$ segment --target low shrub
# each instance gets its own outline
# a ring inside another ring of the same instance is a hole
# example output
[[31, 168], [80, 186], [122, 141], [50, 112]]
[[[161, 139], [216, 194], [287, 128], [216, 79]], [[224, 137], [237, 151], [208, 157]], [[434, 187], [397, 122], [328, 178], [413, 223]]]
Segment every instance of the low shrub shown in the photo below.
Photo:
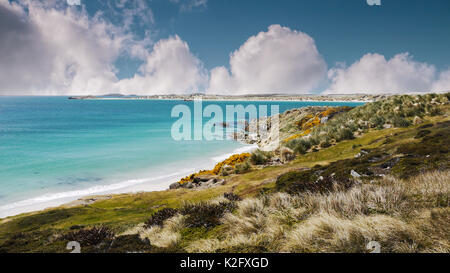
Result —
[[247, 172], [251, 170], [251, 167], [247, 160], [246, 162], [238, 164], [235, 167], [235, 173], [238, 174], [242, 174]]
[[352, 149], [355, 149], [362, 146], [361, 144], [356, 144], [358, 145], [354, 144], [352, 145]]
[[229, 200], [233, 202], [236, 201], [240, 201], [243, 199], [240, 196], [231, 192], [229, 193], [224, 193], [224, 197]]
[[432, 116], [442, 115], [443, 113], [443, 112], [440, 108], [436, 107], [431, 107], [429, 110], [429, 114]]
[[373, 116], [369, 121], [369, 122], [373, 128], [377, 128], [381, 129], [385, 123], [385, 119], [381, 116], [375, 115], [377, 116]]
[[301, 138], [303, 139], [295, 139], [288, 142], [286, 146], [293, 150], [296, 154], [304, 154], [310, 149], [312, 145], [310, 141], [307, 139]]
[[352, 130], [351, 130], [347, 128], [342, 128], [338, 130], [336, 136], [336, 141], [350, 140], [355, 138]]
[[199, 227], [210, 228], [218, 225], [221, 223], [220, 221], [223, 215], [228, 212], [232, 212], [236, 207], [235, 202], [207, 203], [203, 203], [191, 204], [186, 204], [181, 210], [181, 214], [187, 216], [185, 220], [185, 226], [191, 228]]
[[229, 172], [227, 170], [223, 169], [222, 168], [220, 175], [223, 176], [228, 176], [229, 174]]
[[429, 130], [420, 130], [415, 137], [415, 139], [417, 139], [422, 138], [431, 133], [431, 131]]
[[250, 158], [250, 162], [254, 165], [261, 165], [265, 164], [272, 158], [273, 154], [270, 152], [261, 151], [260, 149], [257, 150], [251, 154]]
[[282, 175], [277, 178], [276, 184], [276, 188], [287, 192], [291, 194], [297, 194], [306, 192], [317, 193], [325, 193], [332, 192], [338, 189], [348, 189], [354, 184], [353, 180], [341, 175], [329, 176], [325, 176], [325, 177], [317, 175], [315, 171], [293, 171]]
[[145, 222], [145, 226], [146, 228], [150, 228], [152, 226], [159, 225], [157, 226], [162, 226], [165, 220], [170, 218], [174, 216], [178, 213], [178, 210], [171, 208], [165, 208], [163, 209], [158, 211], [154, 214]]
[[101, 227], [96, 227], [84, 229], [79, 230], [68, 233], [62, 237], [63, 239], [69, 241], [74, 241], [79, 242], [83, 246], [96, 246], [100, 244], [109, 242], [113, 239], [115, 235], [113, 231], [109, 228], [104, 226], [99, 226]]
[[146, 252], [152, 250], [152, 247], [149, 240], [148, 239], [144, 239], [144, 240], [140, 238], [139, 234], [128, 234], [130, 235], [125, 235], [119, 236], [115, 238], [110, 247], [108, 251], [108, 253], [119, 253], [140, 252]]
[[392, 118], [392, 124], [396, 127], [407, 127], [412, 124], [411, 123], [411, 122], [404, 118], [402, 117], [396, 116]]

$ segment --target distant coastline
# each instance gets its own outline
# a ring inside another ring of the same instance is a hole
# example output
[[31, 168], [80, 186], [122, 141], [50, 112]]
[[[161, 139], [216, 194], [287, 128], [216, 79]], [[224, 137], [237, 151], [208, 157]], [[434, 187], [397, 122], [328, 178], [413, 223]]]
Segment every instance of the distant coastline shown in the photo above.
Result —
[[363, 94], [353, 95], [249, 95], [237, 96], [215, 95], [194, 94], [192, 95], [150, 95], [152, 96], [127, 95], [113, 94], [115, 95], [91, 96], [93, 95], [83, 96], [72, 96], [68, 99], [79, 100], [171, 100], [192, 101], [196, 99], [201, 99], [205, 101], [292, 101], [315, 102], [371, 102], [384, 99], [388, 95], [367, 95]]

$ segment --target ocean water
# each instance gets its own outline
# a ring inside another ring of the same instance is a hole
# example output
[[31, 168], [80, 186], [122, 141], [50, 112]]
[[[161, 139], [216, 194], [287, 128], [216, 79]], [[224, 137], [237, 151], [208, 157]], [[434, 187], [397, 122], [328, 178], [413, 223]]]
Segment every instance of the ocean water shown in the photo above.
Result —
[[[247, 151], [254, 148], [231, 140], [215, 141], [175, 141], [171, 136], [171, 126], [178, 118], [171, 118], [171, 110], [175, 105], [184, 104], [193, 109], [194, 102], [162, 100], [69, 100], [65, 97], [0, 97], [0, 217], [7, 216], [57, 205], [88, 195], [149, 190], [163, 190], [178, 179], [195, 171], [212, 168], [216, 162], [230, 154]], [[214, 104], [221, 106], [225, 114], [225, 105], [248, 104], [263, 105], [279, 105], [280, 113], [289, 109], [312, 105], [344, 105], [355, 106], [362, 103], [346, 102], [244, 102], [204, 101], [203, 106]]]

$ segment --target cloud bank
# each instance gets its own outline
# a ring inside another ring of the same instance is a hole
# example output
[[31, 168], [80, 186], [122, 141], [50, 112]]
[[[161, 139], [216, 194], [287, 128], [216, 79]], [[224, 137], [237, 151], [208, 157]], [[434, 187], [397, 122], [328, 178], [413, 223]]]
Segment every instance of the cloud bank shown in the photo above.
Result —
[[153, 48], [152, 52], [148, 54], [144, 63], [139, 70], [140, 73], [129, 79], [124, 79], [118, 82], [116, 86], [121, 93], [158, 94], [166, 94], [195, 92], [200, 88], [205, 86], [207, 79], [207, 72], [204, 70], [202, 62], [190, 52], [189, 46], [177, 36], [168, 39], [160, 40]]
[[[62, 5], [58, 2], [25, 1], [18, 3], [0, 0], [0, 52], [8, 54], [0, 54], [0, 94], [35, 94], [44, 95], [77, 94], [81, 95], [94, 94], [101, 94], [113, 92], [152, 94], [157, 93], [183, 93], [198, 89], [205, 85], [207, 76], [202, 64], [190, 51], [188, 45], [177, 36], [162, 40], [153, 45], [149, 36], [139, 40], [128, 31], [135, 16], [151, 13], [145, 11], [145, 6], [138, 1], [130, 8], [126, 9], [121, 26], [117, 26], [105, 20], [100, 12], [90, 18], [85, 10]], [[138, 59], [144, 62], [133, 78], [120, 80], [116, 77], [117, 69], [114, 63], [122, 56]], [[119, 1], [117, 5], [125, 5], [127, 1]]]
[[438, 80], [435, 82], [433, 84], [431, 88], [432, 91], [442, 92], [443, 91], [450, 91], [450, 70], [448, 70], [440, 73]]
[[224, 67], [220, 67], [214, 68], [211, 72], [211, 77], [208, 92], [213, 93], [220, 93], [231, 92], [235, 94], [278, 93], [307, 93], [317, 88], [326, 75], [327, 67], [325, 62], [317, 49], [314, 41], [309, 35], [278, 25], [271, 25], [267, 32], [263, 32], [251, 37], [237, 50], [230, 55], [230, 71]]
[[[106, 8], [90, 17], [84, 7], [70, 7], [64, 1], [48, 0], [22, 0], [18, 1], [0, 0], [0, 95], [15, 95], [24, 94], [49, 95], [122, 93], [127, 94], [164, 94], [201, 92], [226, 94], [315, 93], [325, 89], [325, 93], [377, 93], [439, 91], [450, 90], [450, 70], [438, 71], [433, 65], [416, 61], [406, 52], [387, 59], [381, 54], [369, 53], [349, 66], [339, 64], [328, 70], [324, 59], [317, 49], [314, 39], [305, 33], [277, 25], [270, 25], [267, 30], [252, 36], [230, 55], [229, 68], [222, 66], [207, 71], [202, 62], [191, 51], [188, 44], [177, 35], [154, 42], [151, 36], [154, 19], [152, 11], [143, 0], [120, 0], [105, 3], [112, 5], [109, 10], [116, 22], [105, 19]], [[116, 63], [122, 57], [143, 63], [132, 77], [122, 79], [117, 78], [119, 70]], [[173, 0], [177, 4], [195, 7], [207, 5], [205, 0]], [[149, 26], [143, 37], [137, 37], [132, 30], [135, 23]]]
[[450, 88], [450, 71], [444, 72], [438, 77], [435, 66], [424, 63], [414, 61], [412, 56], [407, 53], [398, 54], [388, 60], [382, 55], [369, 53], [348, 67], [344, 65], [339, 65], [331, 69], [328, 74], [331, 83], [328, 89], [324, 93], [338, 93], [342, 94], [359, 93], [395, 93], [440, 91]]
[[131, 36], [125, 33], [119, 28], [105, 21], [100, 17], [89, 18], [85, 11], [67, 7], [63, 10], [56, 5], [49, 6], [51, 2], [44, 3], [37, 1], [24, 1], [22, 5], [4, 0], [0, 0], [0, 53], [0, 93], [56, 95], [64, 92], [69, 93], [73, 92], [80, 93], [111, 88], [110, 83], [116, 81], [114, 62], [119, 56], [125, 45], [133, 42]]

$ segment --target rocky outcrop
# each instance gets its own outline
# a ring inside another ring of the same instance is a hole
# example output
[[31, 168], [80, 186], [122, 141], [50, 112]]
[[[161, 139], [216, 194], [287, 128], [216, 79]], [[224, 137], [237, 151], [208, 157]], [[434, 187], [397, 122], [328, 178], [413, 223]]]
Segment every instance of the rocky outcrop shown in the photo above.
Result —
[[308, 136], [314, 127], [326, 123], [336, 115], [350, 110], [353, 108], [344, 106], [340, 107], [332, 107], [311, 106], [301, 108], [288, 110], [283, 113], [269, 117], [265, 117], [255, 120], [250, 121], [248, 128], [257, 128], [260, 126], [267, 128], [266, 132], [253, 133], [248, 131], [240, 132], [236, 133], [234, 138], [237, 140], [252, 144], [256, 143], [261, 150], [266, 151], [275, 151], [280, 149], [286, 143], [290, 140], [302, 137]]
[[170, 189], [178, 189], [182, 188], [191, 189], [202, 189], [209, 188], [225, 184], [225, 180], [224, 179], [220, 179], [216, 176], [200, 175], [202, 176], [194, 177], [192, 182], [182, 183], [177, 182], [170, 185]]

